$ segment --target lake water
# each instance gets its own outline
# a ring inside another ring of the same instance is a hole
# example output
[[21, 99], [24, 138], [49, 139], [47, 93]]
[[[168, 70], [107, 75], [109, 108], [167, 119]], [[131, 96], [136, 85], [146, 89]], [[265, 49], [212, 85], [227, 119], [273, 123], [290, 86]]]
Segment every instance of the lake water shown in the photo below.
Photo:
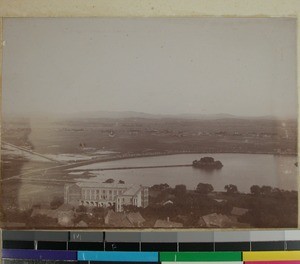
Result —
[[250, 192], [251, 185], [266, 185], [286, 190], [297, 190], [297, 184], [298, 168], [294, 165], [297, 160], [297, 156], [280, 156], [265, 154], [208, 154], [204, 155], [196, 154], [180, 154], [174, 155], [136, 158], [97, 163], [72, 169], [73, 173], [78, 169], [94, 169], [111, 168], [131, 166], [149, 166], [168, 165], [191, 164], [194, 159], [199, 159], [204, 156], [211, 156], [222, 162], [224, 166], [221, 170], [207, 171], [190, 167], [162, 168], [135, 169], [129, 170], [99, 171], [91, 171], [98, 176], [92, 180], [103, 181], [109, 178], [117, 180], [123, 180], [127, 183], [132, 184], [141, 184], [147, 186], [151, 186], [155, 184], [166, 183], [173, 187], [178, 184], [182, 184], [186, 185], [188, 189], [195, 189], [199, 182], [212, 184], [216, 191], [223, 191], [226, 184], [235, 184], [240, 192]]

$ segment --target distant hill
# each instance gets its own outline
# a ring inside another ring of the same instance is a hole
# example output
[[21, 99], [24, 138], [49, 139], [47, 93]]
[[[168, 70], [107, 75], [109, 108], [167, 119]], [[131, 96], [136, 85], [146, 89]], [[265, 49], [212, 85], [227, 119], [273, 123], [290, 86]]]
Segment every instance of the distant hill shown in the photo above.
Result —
[[140, 112], [128, 111], [98, 111], [94, 112], [83, 112], [70, 115], [69, 117], [82, 118], [105, 118], [109, 119], [130, 118], [137, 118], [154, 119], [158, 119], [163, 118], [163, 115], [157, 115]]
[[95, 112], [83, 112], [75, 114], [70, 115], [69, 118], [78, 118], [93, 119], [97, 118], [118, 119], [128, 118], [145, 119], [188, 119], [207, 120], [230, 119], [264, 119], [268, 120], [279, 119], [273, 116], [262, 116], [256, 117], [238, 116], [224, 113], [216, 114], [173, 114], [175, 115], [169, 114], [151, 114], [142, 112], [128, 111], [97, 111]]
[[4, 113], [3, 120], [7, 119], [10, 120], [20, 118], [26, 118], [45, 119], [43, 118], [52, 119], [110, 119], [174, 119], [197, 120], [222, 120], [226, 119], [247, 120], [296, 120], [296, 118], [286, 117], [275, 117], [270, 115], [268, 116], [241, 116], [223, 113], [215, 114], [193, 114], [188, 113], [178, 114], [151, 114], [142, 112], [130, 111], [91, 111], [89, 112], [81, 112], [69, 114], [61, 114], [39, 113], [29, 113], [21, 115], [19, 114], [8, 114]]

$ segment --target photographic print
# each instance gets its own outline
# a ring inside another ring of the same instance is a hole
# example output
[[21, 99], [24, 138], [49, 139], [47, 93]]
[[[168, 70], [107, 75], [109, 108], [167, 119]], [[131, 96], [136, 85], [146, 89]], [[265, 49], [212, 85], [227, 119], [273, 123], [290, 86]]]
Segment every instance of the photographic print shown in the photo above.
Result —
[[24, 229], [96, 229], [199, 229], [296, 228], [298, 223], [298, 194], [297, 123], [298, 113], [296, 41], [296, 19], [287, 18], [4, 18], [3, 23], [3, 64], [1, 166], [1, 228]]

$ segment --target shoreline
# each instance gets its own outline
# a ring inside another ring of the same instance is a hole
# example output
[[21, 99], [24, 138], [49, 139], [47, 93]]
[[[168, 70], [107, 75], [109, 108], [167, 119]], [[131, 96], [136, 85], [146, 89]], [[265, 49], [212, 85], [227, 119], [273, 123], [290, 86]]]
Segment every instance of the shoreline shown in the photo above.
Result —
[[73, 166], [74, 167], [83, 166], [92, 164], [96, 163], [107, 162], [118, 160], [130, 159], [137, 158], [154, 157], [167, 156], [175, 155], [188, 154], [200, 154], [204, 155], [227, 154], [238, 154], [263, 155], [284, 156], [289, 156], [296, 157], [299, 155], [290, 153], [284, 154], [279, 153], [263, 152], [252, 153], [246, 152], [209, 152], [187, 151], [177, 151], [179, 152], [174, 152], [172, 153], [168, 152], [162, 153], [142, 154], [143, 153], [129, 154], [125, 154], [113, 156], [108, 157], [96, 158], [90, 160], [67, 164], [65, 166], [71, 168], [66, 168], [66, 170], [71, 170]]

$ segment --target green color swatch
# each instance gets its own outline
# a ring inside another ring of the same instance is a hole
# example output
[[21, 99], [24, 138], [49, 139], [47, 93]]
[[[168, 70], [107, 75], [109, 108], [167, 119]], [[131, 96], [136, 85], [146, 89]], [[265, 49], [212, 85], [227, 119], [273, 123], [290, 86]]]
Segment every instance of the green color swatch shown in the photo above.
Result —
[[242, 253], [240, 252], [161, 252], [160, 255], [160, 261], [211, 261], [242, 261]]

